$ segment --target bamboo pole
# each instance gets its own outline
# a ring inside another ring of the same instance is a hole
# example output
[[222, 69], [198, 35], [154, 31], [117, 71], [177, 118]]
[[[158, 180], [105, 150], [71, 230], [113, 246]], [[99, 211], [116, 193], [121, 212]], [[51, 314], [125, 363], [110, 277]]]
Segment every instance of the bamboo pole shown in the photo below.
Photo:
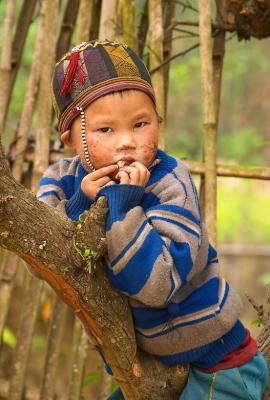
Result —
[[94, 0], [92, 14], [92, 18], [89, 35], [90, 40], [96, 39], [99, 37], [100, 15], [101, 17], [101, 1], [96, 2]]
[[21, 317], [21, 322], [19, 330], [13, 363], [10, 383], [8, 395], [8, 399], [17, 400], [21, 400], [23, 393], [25, 374], [29, 356], [32, 337], [38, 309], [40, 295], [43, 282], [37, 279], [32, 277], [29, 282], [26, 294], [26, 298]]
[[100, 22], [99, 29], [99, 38], [100, 40], [109, 39], [114, 39], [115, 37], [116, 15], [115, 10], [116, 4], [116, 0], [110, 0], [109, 2], [107, 1], [102, 1], [101, 10]]
[[[0, 101], [0, 134], [4, 130], [5, 122], [7, 114], [8, 107], [13, 89], [22, 56], [23, 50], [29, 27], [31, 23], [34, 11], [36, 6], [37, 0], [25, 0], [21, 8], [19, 17], [13, 42], [12, 43], [12, 48], [11, 61], [12, 59], [11, 70], [8, 79], [7, 79], [0, 75], [0, 79], [2, 86], [1, 88], [2, 98]], [[11, 0], [6, 3], [9, 8], [15, 0]], [[6, 38], [3, 40], [4, 46], [6, 43]], [[7, 39], [8, 41], [13, 37], [10, 34], [10, 39]]]
[[100, 392], [98, 398], [98, 400], [107, 400], [112, 390], [112, 379], [110, 375], [105, 371], [104, 367], [102, 367], [100, 379]]
[[89, 40], [89, 36], [91, 27], [91, 23], [93, 7], [93, 0], [80, 0], [79, 13], [78, 12], [77, 23], [76, 44]]
[[203, 114], [203, 128], [204, 142], [203, 155], [205, 166], [205, 183], [203, 196], [204, 198], [204, 217], [211, 242], [215, 245], [216, 243], [216, 188], [217, 184], [216, 157], [216, 140], [217, 130], [215, 105], [214, 98], [213, 75], [212, 53], [211, 32], [211, 0], [199, 0], [199, 19], [200, 41], [201, 75], [202, 98]]
[[[231, 177], [251, 179], [262, 180], [270, 180], [270, 167], [257, 167], [229, 165], [217, 163], [217, 176], [224, 177]], [[183, 163], [185, 163], [193, 174], [202, 175], [202, 177], [205, 173], [205, 163], [199, 162], [182, 159]], [[50, 154], [50, 163], [57, 162], [63, 158], [63, 153], [59, 152], [52, 151]], [[33, 154], [27, 152], [25, 160], [29, 162], [33, 162]]]
[[80, 1], [78, 0], [69, 0], [67, 3], [63, 20], [61, 27], [59, 38], [57, 43], [56, 56], [56, 61], [58, 61], [68, 50], [70, 46], [71, 40], [72, 35], [75, 27], [75, 22], [77, 18], [79, 7]]
[[[213, 84], [214, 98], [215, 110], [216, 126], [216, 130], [218, 130], [219, 113], [220, 107], [221, 89], [222, 75], [223, 63], [225, 52], [226, 34], [226, 30], [219, 30], [214, 38], [213, 45]], [[216, 0], [216, 15], [217, 23], [220, 23], [226, 20], [226, 0]], [[205, 186], [205, 175], [202, 175], [200, 182], [200, 192], [201, 204], [204, 215], [206, 211]]]
[[89, 338], [81, 324], [79, 320], [75, 317], [73, 331], [72, 354], [72, 366], [69, 383], [68, 396], [68, 400], [76, 400], [80, 398], [81, 394], [83, 378], [87, 356], [87, 352], [89, 345]]
[[[148, 31], [149, 35], [149, 46], [150, 50], [149, 59], [149, 69], [153, 69], [163, 61], [163, 42], [164, 38], [162, 16], [162, 0], [149, 0], [148, 3], [149, 27]], [[164, 90], [164, 69], [162, 68], [155, 72], [151, 76], [152, 82], [155, 92], [157, 103], [157, 111], [160, 117], [164, 120], [165, 113]], [[164, 129], [163, 125], [161, 125], [159, 131], [159, 147], [163, 150], [165, 146]]]
[[1, 340], [10, 304], [11, 298], [11, 294], [14, 284], [14, 279], [19, 261], [19, 258], [13, 253], [5, 251], [2, 265], [3, 269], [1, 270], [0, 279], [0, 311], [1, 309], [0, 316], [0, 342]]
[[55, 298], [53, 309], [53, 313], [51, 318], [47, 344], [46, 354], [44, 368], [42, 376], [42, 383], [41, 387], [40, 400], [50, 400], [54, 399], [55, 383], [57, 368], [61, 342], [62, 338], [64, 325], [67, 312], [67, 307], [59, 298]]
[[27, 146], [28, 137], [31, 126], [34, 109], [38, 87], [40, 75], [42, 45], [43, 33], [43, 25], [40, 20], [37, 35], [33, 60], [27, 86], [18, 132], [16, 147], [16, 156], [12, 167], [12, 171], [13, 175], [16, 180], [21, 181], [24, 160], [25, 158], [25, 153]]
[[138, 30], [138, 54], [141, 59], [142, 59], [144, 50], [146, 39], [148, 27], [148, 4], [146, 0], [144, 6]]
[[[167, 0], [163, 5], [165, 14], [164, 33], [163, 55], [163, 59], [165, 60], [170, 58], [171, 54], [172, 46], [172, 35], [173, 31], [174, 30], [170, 29], [173, 19], [175, 10], [175, 2]], [[164, 118], [166, 122], [167, 107], [168, 99], [169, 81], [169, 77], [170, 65], [168, 62], [164, 67], [164, 96], [165, 100], [164, 101], [165, 105], [164, 106]]]
[[135, 0], [122, 0], [122, 11], [121, 15], [122, 19], [123, 37], [123, 41], [129, 46], [137, 53], [138, 51], [138, 40], [137, 36], [136, 17], [136, 9]]
[[6, 3], [6, 13], [4, 22], [3, 37], [2, 52], [0, 66], [0, 79], [1, 83], [0, 100], [0, 136], [3, 131], [5, 118], [7, 110], [8, 100], [7, 94], [10, 83], [11, 77], [11, 65], [12, 43], [12, 30], [14, 21], [15, 13], [15, 0], [11, 0]]
[[44, 34], [42, 50], [40, 83], [38, 97], [38, 117], [36, 133], [36, 142], [34, 162], [32, 185], [32, 189], [35, 193], [39, 181], [42, 175], [48, 166], [49, 156], [49, 140], [51, 132], [52, 107], [50, 95], [50, 84], [55, 62], [56, 41], [57, 13], [59, 5], [59, 0], [44, 0]]
[[[57, 12], [58, 8], [58, 1], [48, 0], [43, 0], [41, 11], [41, 22], [44, 35], [42, 45], [42, 49], [41, 66], [42, 64], [39, 92], [38, 116], [36, 147], [34, 163], [34, 172], [32, 180], [32, 190], [35, 191], [41, 175], [44, 170], [48, 165], [48, 161], [49, 147], [49, 136], [51, 120], [50, 83], [55, 56]], [[29, 356], [30, 347], [42, 288], [42, 282], [31, 276], [29, 283], [25, 304], [23, 311], [21, 324], [19, 332], [13, 368], [13, 372], [9, 390], [9, 398], [14, 400], [21, 399], [24, 383], [26, 368]]]

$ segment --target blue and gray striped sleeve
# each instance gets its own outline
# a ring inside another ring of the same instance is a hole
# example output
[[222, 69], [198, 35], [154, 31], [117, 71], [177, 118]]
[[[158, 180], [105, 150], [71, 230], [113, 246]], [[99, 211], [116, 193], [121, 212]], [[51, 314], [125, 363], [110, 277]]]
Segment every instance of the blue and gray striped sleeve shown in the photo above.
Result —
[[77, 167], [78, 164], [75, 159], [72, 161], [66, 160], [62, 160], [49, 167], [45, 172], [40, 182], [37, 194], [37, 199], [46, 203], [58, 209], [67, 215], [71, 219], [74, 221], [78, 220], [80, 214], [89, 209], [89, 208], [93, 202], [82, 192], [79, 180], [75, 191], [75, 183]]
[[[178, 181], [173, 177], [166, 182], [170, 187], [169, 195], [163, 194], [163, 189], [157, 189], [158, 183], [155, 187], [158, 194], [156, 203], [144, 210], [143, 205], [143, 199], [147, 198], [144, 188], [134, 185], [112, 185], [101, 190], [99, 194], [107, 197], [109, 205], [109, 214], [107, 222], [106, 231], [108, 246], [108, 256], [107, 260], [109, 277], [111, 281], [119, 290], [146, 305], [153, 307], [160, 307], [165, 306], [179, 289], [185, 284], [192, 274], [192, 269], [199, 250], [201, 238], [201, 224], [193, 190], [186, 185], [179, 185]], [[164, 181], [165, 177], [160, 184], [164, 186]]]

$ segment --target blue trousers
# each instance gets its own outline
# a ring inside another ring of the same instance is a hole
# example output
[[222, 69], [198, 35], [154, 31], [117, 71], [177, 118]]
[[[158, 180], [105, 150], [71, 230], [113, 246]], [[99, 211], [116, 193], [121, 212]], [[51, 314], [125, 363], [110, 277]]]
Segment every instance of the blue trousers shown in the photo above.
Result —
[[[268, 372], [266, 363], [263, 355], [258, 351], [255, 356], [248, 362], [242, 366], [225, 370], [221, 370], [214, 373], [204, 373], [195, 368], [191, 367], [187, 383], [184, 389], [180, 395], [179, 400], [261, 400], [263, 394], [267, 386], [268, 380]], [[119, 388], [106, 400], [125, 400]]]

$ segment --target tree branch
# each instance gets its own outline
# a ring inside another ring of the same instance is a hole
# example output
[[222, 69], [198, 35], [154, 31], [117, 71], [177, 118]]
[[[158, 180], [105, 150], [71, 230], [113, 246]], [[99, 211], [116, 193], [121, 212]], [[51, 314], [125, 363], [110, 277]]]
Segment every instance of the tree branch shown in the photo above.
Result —
[[116, 291], [110, 284], [101, 258], [106, 253], [105, 229], [104, 229], [107, 207], [105, 198], [100, 198], [82, 218], [79, 224], [74, 223], [56, 209], [36, 200], [35, 196], [12, 178], [9, 173], [7, 165], [2, 155], [0, 163], [0, 245], [4, 248], [16, 253], [30, 265], [35, 273], [49, 284], [57, 294], [73, 311], [81, 320], [88, 335], [104, 355], [112, 369], [116, 380], [120, 385], [125, 398], [134, 400], [177, 399], [187, 377], [187, 367], [181, 366], [167, 367], [160, 363], [158, 359], [137, 349], [132, 318], [127, 298]]

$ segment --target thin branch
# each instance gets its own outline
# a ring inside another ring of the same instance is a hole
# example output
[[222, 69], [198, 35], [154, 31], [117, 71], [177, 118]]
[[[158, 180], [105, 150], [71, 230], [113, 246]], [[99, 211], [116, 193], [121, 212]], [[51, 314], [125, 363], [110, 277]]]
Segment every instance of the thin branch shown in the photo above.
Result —
[[178, 28], [174, 28], [173, 30], [179, 32], [185, 33], [189, 35], [190, 36], [195, 37], [199, 37], [199, 34], [198, 34], [194, 32]]
[[183, 51], [172, 56], [165, 60], [160, 64], [151, 70], [150, 69], [150, 74], [154, 73], [155, 72], [176, 58], [182, 56], [186, 55], [189, 52], [195, 49], [196, 48], [198, 48], [200, 44], [198, 43], [196, 43], [196, 44]]
[[[232, 24], [230, 24], [219, 22], [218, 24], [212, 22], [211, 25], [213, 30], [223, 30], [231, 32], [233, 32], [236, 30], [236, 26]], [[198, 21], [180, 20], [174, 20], [170, 29], [175, 29], [175, 26], [180, 25], [197, 27], [199, 26], [199, 22]]]
[[198, 13], [198, 9], [197, 9], [191, 5], [189, 0], [186, 0], [186, 2], [179, 0], [172, 0], [176, 3], [182, 6], [183, 7], [183, 11], [185, 11], [185, 9], [189, 9], [197, 13]]

